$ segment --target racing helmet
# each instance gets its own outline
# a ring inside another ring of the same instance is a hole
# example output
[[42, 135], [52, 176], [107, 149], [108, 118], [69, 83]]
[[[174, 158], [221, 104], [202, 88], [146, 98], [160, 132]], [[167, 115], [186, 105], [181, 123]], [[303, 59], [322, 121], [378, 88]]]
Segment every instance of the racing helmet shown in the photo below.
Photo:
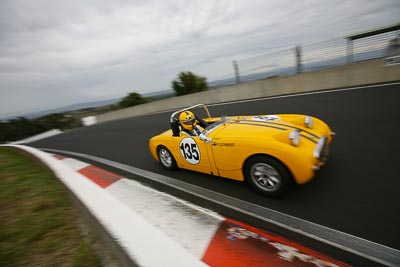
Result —
[[190, 111], [183, 111], [179, 116], [179, 120], [181, 125], [185, 130], [192, 131], [196, 125], [196, 119], [194, 113]]

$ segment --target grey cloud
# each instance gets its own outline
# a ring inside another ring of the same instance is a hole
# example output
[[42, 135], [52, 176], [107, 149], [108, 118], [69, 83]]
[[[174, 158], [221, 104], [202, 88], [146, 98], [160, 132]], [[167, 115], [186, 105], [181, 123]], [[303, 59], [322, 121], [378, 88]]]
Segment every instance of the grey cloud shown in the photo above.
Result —
[[[121, 96], [133, 89], [141, 93], [168, 89], [171, 81], [180, 71], [191, 70], [207, 77], [217, 77], [232, 72], [231, 61], [259, 55], [305, 43], [320, 41], [398, 22], [400, 10], [400, 2], [395, 0], [370, 1], [366, 0], [342, 1], [267, 1], [223, 0], [219, 1], [207, 0], [188, 1], [174, 0], [130, 1], [126, 0], [110, 1], [99, 0], [81, 1], [76, 0], [66, 1], [38, 0], [33, 1], [13, 0], [2, 0], [0, 6], [0, 114], [39, 108], [45, 109], [50, 105], [57, 106]], [[32, 99], [20, 105], [13, 95], [16, 91]]]

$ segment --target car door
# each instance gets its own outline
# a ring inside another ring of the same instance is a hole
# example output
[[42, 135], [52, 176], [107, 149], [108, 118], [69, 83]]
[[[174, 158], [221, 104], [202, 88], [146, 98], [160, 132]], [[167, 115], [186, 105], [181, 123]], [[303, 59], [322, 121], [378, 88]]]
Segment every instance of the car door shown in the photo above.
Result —
[[180, 160], [177, 160], [179, 167], [195, 171], [211, 174], [216, 174], [215, 167], [210, 160], [209, 153], [211, 150], [211, 143], [202, 140], [197, 136], [188, 136], [184, 135], [179, 137], [179, 142], [177, 142], [179, 153]]

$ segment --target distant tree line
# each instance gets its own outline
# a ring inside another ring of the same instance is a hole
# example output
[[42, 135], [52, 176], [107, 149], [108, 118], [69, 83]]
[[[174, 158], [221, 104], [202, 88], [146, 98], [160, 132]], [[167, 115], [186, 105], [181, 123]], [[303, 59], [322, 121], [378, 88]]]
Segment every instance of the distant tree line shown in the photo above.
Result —
[[125, 108], [129, 107], [146, 103], [152, 101], [152, 99], [150, 98], [146, 98], [142, 96], [139, 93], [133, 92], [131, 93], [130, 93], [125, 97], [121, 99], [118, 103], [118, 108]]
[[8, 141], [14, 141], [21, 140], [52, 129], [56, 129], [65, 130], [75, 128], [81, 126], [81, 121], [74, 117], [58, 113], [48, 115], [35, 119], [29, 119], [22, 117], [12, 119], [6, 122], [0, 122], [0, 144]]
[[[59, 113], [56, 113], [48, 115], [35, 119], [29, 119], [22, 117], [12, 119], [6, 122], [0, 121], [0, 144], [9, 141], [15, 141], [24, 139], [49, 130], [56, 129], [65, 130], [75, 128], [81, 126], [81, 121], [79, 116], [72, 116]], [[189, 71], [187, 72], [181, 72], [172, 82], [172, 86], [176, 96], [184, 95], [198, 92], [208, 90], [207, 80], [204, 77], [198, 76]], [[109, 107], [109, 109], [114, 110], [125, 108], [150, 102], [155, 99], [144, 97], [136, 92], [132, 92], [123, 98], [116, 104]]]
[[[177, 77], [173, 80], [171, 84], [172, 88], [175, 92], [175, 95], [178, 96], [190, 94], [202, 91], [205, 91], [209, 89], [206, 77], [199, 76], [189, 71], [179, 73]], [[146, 103], [155, 100], [152, 98], [147, 98], [143, 96], [136, 92], [132, 92], [123, 98], [112, 108], [116, 109], [125, 108]]]

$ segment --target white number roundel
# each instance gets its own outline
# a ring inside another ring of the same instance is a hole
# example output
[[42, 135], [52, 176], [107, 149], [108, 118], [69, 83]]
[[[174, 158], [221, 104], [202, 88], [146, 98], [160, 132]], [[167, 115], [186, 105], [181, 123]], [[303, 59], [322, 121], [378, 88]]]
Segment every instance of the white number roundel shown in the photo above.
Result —
[[191, 164], [198, 164], [200, 160], [200, 151], [194, 139], [190, 138], [184, 138], [180, 143], [180, 151], [183, 158]]

